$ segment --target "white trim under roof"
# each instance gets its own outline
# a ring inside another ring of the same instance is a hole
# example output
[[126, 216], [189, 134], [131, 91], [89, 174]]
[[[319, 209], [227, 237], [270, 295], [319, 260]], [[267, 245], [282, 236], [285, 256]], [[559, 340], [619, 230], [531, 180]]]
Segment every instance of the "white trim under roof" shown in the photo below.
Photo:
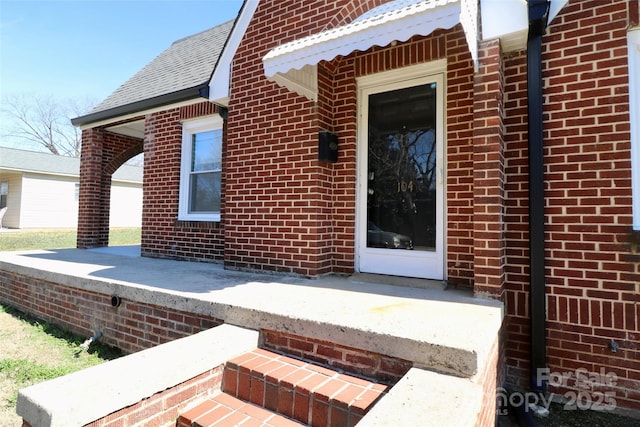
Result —
[[[263, 63], [266, 77], [275, 82], [311, 99], [316, 100], [317, 89], [316, 66], [322, 60], [329, 61], [340, 55], [345, 56], [356, 50], [364, 51], [375, 45], [385, 46], [395, 41], [405, 41], [416, 35], [427, 36], [437, 29], [449, 29], [461, 22], [461, 0], [392, 0], [368, 11], [349, 24], [317, 33], [279, 46], [271, 50], [263, 59]], [[470, 38], [476, 40], [475, 35]]]
[[231, 65], [236, 53], [238, 47], [259, 4], [259, 0], [245, 0], [238, 17], [227, 40], [223, 50], [214, 69], [209, 85], [209, 100], [221, 106], [228, 106], [231, 75]]
[[[113, 117], [106, 119], [77, 126], [82, 130], [100, 127], [108, 127], [110, 124], [112, 128], [107, 130], [115, 129], [118, 125], [112, 125], [112, 124], [117, 123], [125, 120], [138, 119], [152, 113], [160, 112], [175, 108], [197, 104], [206, 100], [206, 98], [198, 98], [190, 100], [161, 106]], [[142, 138], [144, 134], [139, 134], [138, 137]], [[128, 135], [132, 137], [136, 135]], [[115, 133], [119, 133], [116, 130]]]
[[145, 119], [125, 123], [105, 128], [106, 130], [118, 134], [136, 138], [143, 139], [144, 137], [145, 123]]

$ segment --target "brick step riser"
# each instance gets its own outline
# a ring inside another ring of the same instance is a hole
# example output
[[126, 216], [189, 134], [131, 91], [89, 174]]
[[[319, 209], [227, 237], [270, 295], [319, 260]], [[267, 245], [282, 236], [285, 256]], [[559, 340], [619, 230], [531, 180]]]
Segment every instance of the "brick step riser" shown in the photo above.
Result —
[[226, 364], [223, 376], [223, 391], [238, 398], [312, 426], [352, 426], [359, 422], [369, 409], [382, 395], [387, 390], [385, 386], [336, 372], [332, 370], [266, 351], [258, 349], [252, 353], [230, 361]]
[[[342, 402], [333, 401], [325, 396], [314, 394], [300, 387], [292, 387], [268, 381], [263, 377], [257, 376], [247, 373], [241, 373], [240, 377], [247, 375], [250, 379], [249, 387], [241, 385], [239, 389], [223, 388], [224, 392], [241, 399], [309, 425], [322, 425], [322, 420], [331, 421], [328, 425], [336, 425], [353, 426], [365, 415], [361, 409], [348, 407]], [[233, 371], [230, 375], [237, 375]]]
[[286, 426], [303, 424], [315, 427], [350, 427], [356, 425], [366, 413], [387, 390], [387, 386], [338, 372], [327, 368], [260, 349], [256, 349], [226, 362], [224, 367], [221, 393], [193, 408], [180, 416], [176, 423], [176, 427], [205, 427], [213, 425], [228, 426], [243, 422], [263, 423], [268, 421], [270, 425]]

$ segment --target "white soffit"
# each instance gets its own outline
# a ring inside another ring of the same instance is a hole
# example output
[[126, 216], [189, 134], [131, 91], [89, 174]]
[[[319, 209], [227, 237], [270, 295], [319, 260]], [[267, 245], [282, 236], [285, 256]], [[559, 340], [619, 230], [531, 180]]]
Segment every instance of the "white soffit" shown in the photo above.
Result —
[[[263, 59], [263, 63], [266, 77], [315, 101], [317, 81], [315, 67], [322, 60], [331, 60], [340, 55], [345, 56], [356, 50], [364, 51], [373, 46], [385, 46], [394, 41], [405, 41], [416, 35], [427, 36], [438, 28], [447, 29], [451, 28], [460, 22], [461, 7], [460, 0], [392, 0], [365, 13], [349, 24], [317, 33], [279, 46], [271, 50]], [[305, 84], [313, 79], [312, 87]]]
[[145, 120], [137, 120], [139, 121], [130, 122], [118, 125], [107, 127], [106, 130], [111, 132], [136, 138], [143, 139], [144, 138]]

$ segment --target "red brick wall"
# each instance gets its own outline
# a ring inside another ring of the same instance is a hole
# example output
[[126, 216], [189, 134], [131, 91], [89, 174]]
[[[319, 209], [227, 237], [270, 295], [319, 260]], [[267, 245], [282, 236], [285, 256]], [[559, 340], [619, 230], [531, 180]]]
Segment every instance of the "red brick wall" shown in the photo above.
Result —
[[86, 425], [88, 427], [109, 427], [138, 425], [169, 426], [175, 426], [177, 418], [187, 407], [200, 401], [211, 394], [212, 390], [216, 390], [220, 388], [222, 381], [223, 366], [221, 365], [199, 375], [185, 382], [157, 393], [135, 404], [115, 412]]
[[[474, 239], [474, 210], [484, 194], [475, 194], [474, 171], [474, 96], [480, 100], [484, 94], [474, 91], [473, 70], [460, 26], [385, 48], [376, 47], [319, 65], [318, 104], [264, 79], [261, 59], [272, 47], [348, 21], [376, 3], [318, 0], [306, 2], [262, 0], [234, 60], [225, 166], [225, 226], [176, 223], [179, 174], [180, 111], [174, 110], [149, 116], [145, 150], [149, 158], [145, 176], [145, 203], [142, 252], [148, 255], [225, 261], [226, 267], [313, 275], [354, 271], [357, 76], [447, 57], [447, 274], [450, 282], [472, 285], [479, 266], [474, 266], [474, 251], [480, 247]], [[626, 32], [629, 25], [638, 23], [637, 1], [570, 1], [551, 24], [543, 41], [546, 231], [548, 359], [552, 372], [582, 369], [598, 373], [601, 367], [618, 375], [616, 398], [619, 406], [639, 408], [640, 372], [640, 263], [630, 255], [631, 191]], [[507, 382], [528, 387], [529, 315], [526, 59], [524, 51], [503, 55], [504, 89], [504, 172], [504, 199], [504, 228], [496, 258], [502, 263], [498, 276], [504, 281], [506, 312], [504, 342]], [[339, 161], [333, 165], [317, 161], [317, 132], [322, 128], [339, 134]], [[608, 347], [613, 340], [620, 348], [614, 353]]]
[[82, 130], [82, 144], [80, 174], [79, 208], [77, 233], [77, 247], [84, 248], [107, 246], [109, 235], [109, 218], [111, 179], [112, 174], [129, 159], [142, 152], [142, 141], [138, 139], [115, 134], [100, 128]]
[[492, 40], [479, 44], [479, 66], [474, 78], [473, 109], [474, 113], [473, 134], [473, 196], [474, 214], [473, 218], [474, 238], [474, 292], [499, 299], [503, 297], [506, 255], [504, 229], [504, 188], [505, 182], [504, 159], [504, 70], [499, 40]]
[[[449, 280], [470, 286], [472, 279], [472, 226], [470, 218], [473, 209], [471, 144], [472, 120], [471, 101], [473, 69], [461, 26], [447, 32], [437, 31], [430, 37], [415, 37], [407, 43], [385, 48], [376, 47], [319, 65], [318, 105], [265, 79], [261, 59], [268, 51], [279, 44], [324, 29], [332, 17], [331, 26], [370, 8], [363, 3], [359, 9], [346, 2], [315, 1], [301, 6], [299, 2], [267, 1], [260, 4], [235, 57], [229, 114], [229, 134], [227, 157], [227, 199], [225, 225], [225, 265], [232, 268], [265, 270], [310, 275], [329, 273], [353, 273], [355, 264], [356, 98], [356, 77], [446, 57], [448, 52], [448, 134], [451, 143], [449, 164], [451, 189], [446, 196], [452, 200], [448, 258]], [[333, 165], [317, 161], [317, 133], [322, 128], [337, 133], [339, 140], [339, 161]]]
[[469, 51], [461, 29], [457, 28], [456, 32], [447, 36], [445, 45], [448, 65], [447, 78], [446, 125], [447, 133], [445, 142], [446, 150], [446, 217], [447, 221], [446, 238], [446, 252], [448, 281], [468, 286], [474, 285], [474, 235], [473, 226], [474, 204], [473, 183], [474, 179], [473, 162], [474, 149], [472, 141], [473, 137], [474, 77]]
[[[142, 255], [147, 256], [180, 259], [194, 261], [222, 262], [223, 256], [223, 222], [178, 221], [178, 211], [182, 133], [181, 121], [216, 114], [216, 106], [208, 101], [150, 114], [145, 117], [145, 141], [112, 133], [100, 128], [83, 130], [83, 144], [81, 166], [81, 179], [79, 203], [78, 248], [108, 246], [109, 224], [109, 210], [111, 175], [127, 160], [144, 151], [145, 163], [143, 191], [142, 236]], [[223, 175], [222, 194], [224, 199], [224, 179]], [[224, 201], [221, 208], [224, 214]]]
[[[146, 117], [144, 149], [145, 155], [145, 175], [143, 191], [142, 248], [143, 256], [170, 258], [193, 261], [222, 262], [224, 249], [223, 238], [224, 227], [222, 222], [178, 221], [178, 213], [182, 135], [181, 121], [218, 113], [215, 105], [207, 102], [192, 105], [151, 114]], [[224, 181], [221, 190], [224, 201]]]
[[130, 353], [145, 349], [219, 325], [223, 321], [210, 317], [123, 299], [120, 307], [115, 308], [111, 306], [111, 295], [80, 289], [0, 270], [0, 301], [10, 305], [35, 317], [64, 327], [77, 334], [88, 337], [102, 331], [101, 341]]
[[264, 342], [264, 347], [290, 355], [310, 360], [338, 369], [343, 369], [349, 372], [377, 379], [389, 384], [396, 384], [414, 364], [410, 361], [383, 355], [312, 338], [306, 337], [270, 330], [263, 330], [262, 335]]
[[[612, 391], [618, 407], [640, 409], [640, 264], [630, 256], [631, 208], [631, 178], [626, 30], [634, 15], [627, 8], [634, 3], [572, 0], [552, 22], [543, 41], [543, 51], [546, 219], [547, 315], [548, 364], [552, 373], [574, 372], [582, 368], [591, 373], [610, 372], [618, 376], [615, 385], [598, 386], [586, 391], [594, 399], [594, 391]], [[507, 216], [508, 264], [506, 306], [507, 312], [506, 329], [508, 381], [527, 386], [528, 372], [528, 253], [526, 161], [526, 61], [523, 53], [506, 59], [507, 191]], [[586, 390], [568, 380], [568, 387], [550, 388], [561, 395], [569, 389], [578, 392]], [[619, 347], [617, 352], [610, 351], [609, 345], [614, 340]]]
[[[330, 271], [330, 262], [325, 255], [330, 249], [333, 234], [326, 222], [329, 215], [325, 191], [329, 167], [320, 165], [317, 159], [317, 116], [312, 102], [266, 81], [260, 61], [272, 46], [319, 28], [328, 21], [327, 6], [318, 1], [305, 3], [282, 2], [261, 2], [255, 13], [253, 22], [261, 23], [249, 27], [234, 59], [229, 118], [226, 170], [225, 265], [231, 268], [312, 274], [322, 274]], [[294, 16], [291, 11], [293, 7], [304, 9]]]
[[528, 149], [526, 52], [507, 55], [504, 61], [505, 87], [505, 172], [506, 176], [505, 191], [505, 237], [507, 241], [507, 260], [504, 298], [506, 313], [503, 328], [505, 340], [506, 382], [528, 386], [529, 370], [529, 310], [528, 305], [529, 269], [528, 174]]

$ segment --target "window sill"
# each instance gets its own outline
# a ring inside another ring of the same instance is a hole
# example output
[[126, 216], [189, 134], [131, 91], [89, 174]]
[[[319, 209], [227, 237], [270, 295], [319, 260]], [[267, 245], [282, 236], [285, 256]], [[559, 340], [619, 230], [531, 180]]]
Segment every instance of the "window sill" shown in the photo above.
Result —
[[175, 228], [183, 228], [206, 229], [219, 229], [223, 226], [220, 221], [205, 221], [199, 220], [201, 221], [187, 220], [177, 219], [175, 222]]
[[192, 222], [220, 222], [221, 218], [220, 219], [220, 214], [213, 214], [209, 215], [178, 215], [177, 221]]

